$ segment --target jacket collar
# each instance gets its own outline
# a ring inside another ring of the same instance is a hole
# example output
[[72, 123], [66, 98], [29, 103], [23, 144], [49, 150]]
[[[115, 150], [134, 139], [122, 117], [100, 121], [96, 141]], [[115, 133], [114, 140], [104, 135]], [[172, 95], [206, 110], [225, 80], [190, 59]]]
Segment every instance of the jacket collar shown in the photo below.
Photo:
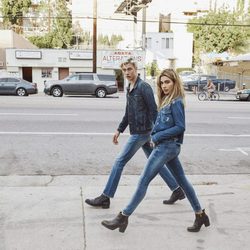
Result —
[[[138, 87], [138, 84], [141, 80], [139, 76], [138, 75], [134, 86], [134, 87], [132, 91]], [[127, 86], [127, 90], [129, 93], [130, 86], [130, 82], [128, 88]]]

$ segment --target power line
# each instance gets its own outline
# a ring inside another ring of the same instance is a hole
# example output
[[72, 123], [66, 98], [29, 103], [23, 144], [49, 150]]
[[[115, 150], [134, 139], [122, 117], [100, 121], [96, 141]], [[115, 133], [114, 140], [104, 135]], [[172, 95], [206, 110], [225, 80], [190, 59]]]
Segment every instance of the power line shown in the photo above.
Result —
[[[162, 23], [169, 24], [189, 25], [206, 26], [211, 26], [230, 27], [240, 27], [249, 28], [250, 26], [250, 24], [237, 24], [217, 23], [202, 23], [192, 22], [172, 21], [162, 21]], [[29, 19], [52, 19], [56, 20], [61, 19], [69, 19], [69, 17], [61, 17], [55, 16], [45, 17], [47, 16], [41, 17], [31, 17], [19, 16], [15, 16], [16, 18]], [[134, 19], [113, 18], [109, 17], [97, 17], [96, 19], [102, 20], [113, 21], [119, 21], [130, 22], [134, 22]], [[95, 19], [95, 18], [87, 16], [78, 16], [74, 17], [70, 17], [73, 19], [87, 19], [91, 20]], [[137, 23], [138, 22], [144, 23], [142, 22], [151, 23], [159, 23], [159, 21], [157, 20], [143, 20], [137, 19]], [[7, 16], [0, 16], [0, 18], [7, 18], [13, 15], [9, 15]]]

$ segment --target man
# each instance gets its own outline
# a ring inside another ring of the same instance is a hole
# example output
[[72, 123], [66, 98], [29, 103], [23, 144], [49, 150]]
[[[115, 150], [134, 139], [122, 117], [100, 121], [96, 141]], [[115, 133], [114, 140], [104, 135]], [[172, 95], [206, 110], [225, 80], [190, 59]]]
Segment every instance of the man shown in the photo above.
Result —
[[[119, 183], [120, 178], [124, 167], [126, 164], [141, 147], [148, 158], [152, 150], [150, 143], [150, 134], [157, 115], [157, 108], [152, 89], [149, 84], [140, 79], [137, 73], [137, 67], [135, 62], [131, 58], [120, 65], [125, 78], [129, 81], [129, 85], [127, 89], [127, 100], [125, 114], [118, 128], [113, 137], [113, 143], [118, 145], [118, 140], [120, 133], [124, 132], [127, 126], [129, 126], [130, 136], [122, 151], [117, 158], [114, 164], [107, 183], [102, 194], [94, 199], [86, 199], [85, 202], [92, 206], [106, 208], [110, 208], [110, 198], [113, 198]], [[163, 204], [172, 204], [178, 200], [184, 199], [185, 197], [184, 193], [166, 166], [165, 166], [160, 173], [161, 176], [169, 187], [173, 192], [169, 200], [164, 200]]]

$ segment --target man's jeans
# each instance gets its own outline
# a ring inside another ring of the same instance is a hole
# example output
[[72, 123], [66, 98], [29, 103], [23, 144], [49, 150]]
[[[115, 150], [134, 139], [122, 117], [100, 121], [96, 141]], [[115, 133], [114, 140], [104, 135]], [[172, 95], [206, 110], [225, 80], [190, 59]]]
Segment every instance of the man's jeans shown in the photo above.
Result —
[[[142, 147], [143, 150], [147, 158], [148, 158], [152, 151], [152, 148], [151, 148], [149, 143], [150, 139], [150, 135], [149, 133], [147, 134], [132, 134], [129, 138], [122, 151], [117, 158], [113, 166], [112, 170], [105, 188], [103, 192], [103, 194], [109, 197], [114, 197], [123, 169], [126, 164], [134, 155], [138, 150]], [[162, 167], [159, 173], [160, 175], [172, 191], [173, 191], [179, 187], [179, 186], [174, 178], [171, 173], [165, 165], [164, 167]]]
[[126, 208], [123, 210], [123, 214], [128, 216], [132, 214], [133, 212], [143, 199], [146, 193], [149, 184], [158, 173], [162, 170], [164, 162], [166, 164], [178, 183], [184, 191], [194, 211], [197, 212], [201, 211], [201, 207], [194, 190], [193, 187], [187, 179], [185, 175], [181, 164], [178, 158], [180, 151], [180, 145], [173, 141], [166, 141], [157, 145], [152, 152], [149, 158], [142, 174], [139, 181], [136, 191], [133, 196]]

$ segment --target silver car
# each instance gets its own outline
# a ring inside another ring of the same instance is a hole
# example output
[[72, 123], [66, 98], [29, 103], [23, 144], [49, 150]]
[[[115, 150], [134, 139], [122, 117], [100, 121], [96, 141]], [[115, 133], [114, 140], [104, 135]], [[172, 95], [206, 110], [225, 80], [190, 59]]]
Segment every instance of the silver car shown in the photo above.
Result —
[[116, 80], [115, 75], [100, 74], [92, 73], [80, 73], [76, 74], [73, 74], [69, 76], [62, 80], [51, 80], [43, 82], [45, 86], [44, 90], [45, 94], [52, 95], [55, 97], [61, 97], [65, 94], [66, 95], [95, 95], [96, 97], [103, 98], [107, 96], [105, 95], [110, 95], [116, 93], [118, 89]]
[[9, 77], [0, 77], [0, 94], [3, 95], [10, 95], [27, 96], [30, 94], [37, 94], [38, 92], [37, 85], [36, 83], [32, 83], [20, 78], [8, 76]]

